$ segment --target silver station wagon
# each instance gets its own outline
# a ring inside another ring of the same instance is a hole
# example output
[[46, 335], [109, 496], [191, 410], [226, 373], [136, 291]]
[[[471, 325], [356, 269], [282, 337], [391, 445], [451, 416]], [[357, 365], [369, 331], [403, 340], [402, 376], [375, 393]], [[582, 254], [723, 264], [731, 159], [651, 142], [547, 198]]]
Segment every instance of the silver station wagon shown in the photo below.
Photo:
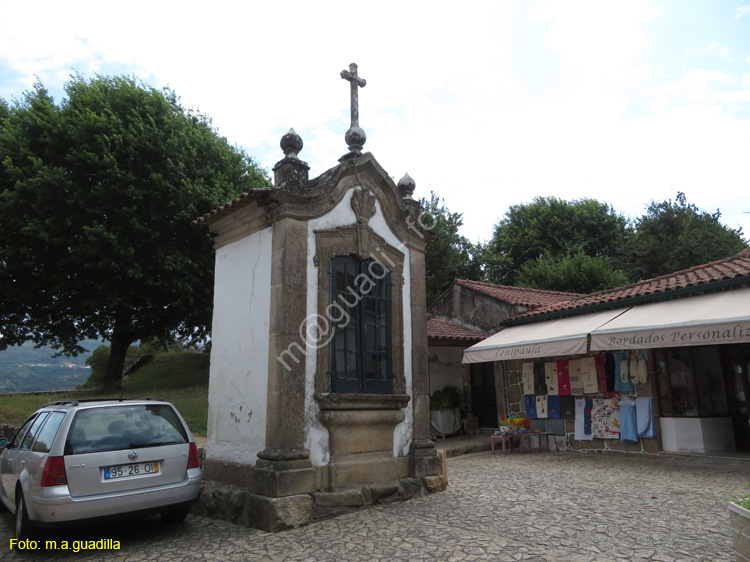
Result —
[[159, 512], [166, 521], [183, 520], [200, 491], [201, 471], [198, 450], [187, 425], [173, 405], [158, 398], [137, 399], [54, 402], [46, 405], [33, 414], [0, 453], [0, 499], [15, 516], [15, 537], [21, 539], [27, 537], [37, 528], [78, 523], [88, 519]]

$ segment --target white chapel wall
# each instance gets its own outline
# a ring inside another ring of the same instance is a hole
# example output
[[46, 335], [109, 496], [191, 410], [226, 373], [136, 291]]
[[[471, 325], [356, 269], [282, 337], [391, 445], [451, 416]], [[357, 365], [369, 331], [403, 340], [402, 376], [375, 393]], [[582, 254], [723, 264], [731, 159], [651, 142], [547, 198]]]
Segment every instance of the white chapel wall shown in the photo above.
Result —
[[255, 465], [257, 453], [265, 449], [267, 403], [269, 331], [271, 284], [271, 271], [272, 229], [267, 228], [216, 250], [215, 288], [209, 392], [208, 439], [207, 458], [214, 460]]
[[[376, 200], [376, 214], [369, 220], [369, 226], [390, 245], [404, 253], [405, 257], [404, 269], [403, 304], [405, 375], [406, 391], [412, 398], [406, 409], [406, 418], [394, 430], [394, 455], [401, 456], [408, 454], [413, 426], [412, 357], [412, 343], [410, 273], [409, 251], [390, 230], [383, 215], [380, 202]], [[317, 346], [308, 341], [306, 348], [306, 387], [305, 406], [306, 444], [313, 465], [319, 466], [328, 464], [330, 456], [328, 431], [318, 420], [319, 408], [313, 396], [315, 388], [315, 375], [317, 367]], [[351, 205], [351, 196], [357, 187], [347, 191], [341, 201], [328, 214], [308, 222], [308, 245], [307, 278], [308, 287], [307, 318], [314, 319], [318, 313], [318, 272], [312, 260], [316, 254], [315, 231], [332, 229], [343, 226], [349, 226], [356, 223], [356, 217]]]

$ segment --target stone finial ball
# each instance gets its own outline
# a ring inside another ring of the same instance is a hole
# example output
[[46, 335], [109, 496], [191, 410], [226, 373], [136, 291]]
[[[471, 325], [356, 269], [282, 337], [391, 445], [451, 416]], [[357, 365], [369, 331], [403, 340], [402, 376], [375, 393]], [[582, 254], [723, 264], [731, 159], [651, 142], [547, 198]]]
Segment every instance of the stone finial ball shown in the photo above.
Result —
[[281, 139], [280, 146], [286, 157], [296, 157], [303, 147], [303, 142], [300, 136], [295, 132], [293, 128], [290, 129]]
[[366, 141], [366, 135], [364, 130], [357, 126], [352, 127], [346, 132], [345, 137], [346, 144], [350, 147], [351, 150], [356, 151], [361, 150]]
[[411, 197], [415, 189], [416, 185], [415, 181], [406, 173], [399, 181], [397, 185], [399, 192], [403, 198]]

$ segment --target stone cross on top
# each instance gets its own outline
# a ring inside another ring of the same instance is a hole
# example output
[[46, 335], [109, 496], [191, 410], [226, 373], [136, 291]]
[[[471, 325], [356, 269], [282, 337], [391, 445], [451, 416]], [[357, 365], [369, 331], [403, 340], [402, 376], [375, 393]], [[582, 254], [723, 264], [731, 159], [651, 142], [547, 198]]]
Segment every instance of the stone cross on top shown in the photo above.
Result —
[[351, 96], [351, 126], [345, 135], [345, 140], [351, 151], [338, 160], [342, 161], [349, 158], [360, 156], [362, 148], [366, 140], [366, 136], [364, 130], [359, 127], [358, 94], [358, 88], [366, 86], [366, 80], [358, 76], [357, 71], [358, 67], [356, 63], [351, 63], [348, 70], [343, 70], [340, 74], [342, 78], [350, 82]]

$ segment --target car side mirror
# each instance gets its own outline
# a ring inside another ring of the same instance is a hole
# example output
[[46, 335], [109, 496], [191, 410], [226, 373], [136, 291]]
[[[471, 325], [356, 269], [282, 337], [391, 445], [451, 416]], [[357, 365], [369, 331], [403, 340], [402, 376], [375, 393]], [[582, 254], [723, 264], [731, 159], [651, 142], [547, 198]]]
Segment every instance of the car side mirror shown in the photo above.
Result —
[[8, 442], [7, 438], [0, 438], [0, 449], [1, 449], [6, 447]]

